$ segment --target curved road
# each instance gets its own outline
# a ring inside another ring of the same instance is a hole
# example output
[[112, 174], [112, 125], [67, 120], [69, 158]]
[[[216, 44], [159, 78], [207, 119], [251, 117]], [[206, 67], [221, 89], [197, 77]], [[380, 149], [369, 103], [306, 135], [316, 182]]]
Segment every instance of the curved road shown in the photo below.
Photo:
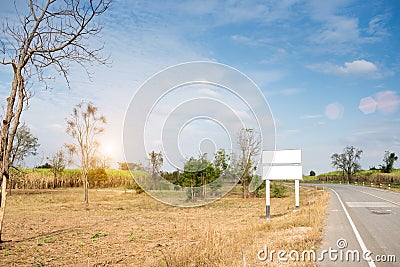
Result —
[[322, 245], [317, 252], [318, 258], [324, 259], [318, 263], [323, 266], [400, 266], [400, 193], [391, 192], [381, 189], [347, 185], [327, 184], [322, 186], [329, 190], [331, 195], [327, 210], [328, 216], [325, 221], [324, 236]]

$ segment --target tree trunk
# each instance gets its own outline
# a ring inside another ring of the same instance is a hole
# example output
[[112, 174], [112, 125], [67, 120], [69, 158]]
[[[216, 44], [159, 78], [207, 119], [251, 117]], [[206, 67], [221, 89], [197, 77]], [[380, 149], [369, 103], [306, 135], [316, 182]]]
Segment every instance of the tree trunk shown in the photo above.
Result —
[[348, 182], [351, 183], [352, 183], [352, 178], [351, 175], [352, 177], [351, 173], [348, 173]]
[[82, 172], [83, 180], [83, 190], [84, 200], [85, 204], [89, 204], [89, 177], [88, 172], [89, 172], [84, 166]]
[[[6, 193], [7, 184], [7, 180], [9, 177], [10, 157], [12, 148], [12, 144], [18, 127], [21, 114], [23, 109], [24, 103], [26, 96], [24, 90], [24, 82], [22, 74], [20, 68], [13, 64], [14, 72], [14, 78], [12, 83], [12, 87], [10, 95], [7, 99], [7, 107], [5, 115], [2, 122], [1, 133], [1, 141], [0, 145], [1, 159], [2, 167], [1, 165], [2, 181], [0, 215], [0, 242], [2, 241], [1, 236], [3, 228], [3, 223], [5, 212], [7, 192]], [[15, 102], [17, 105], [15, 108]]]
[[89, 184], [87, 174], [84, 178], [84, 203], [87, 204], [89, 203], [88, 198], [88, 190]]
[[247, 182], [248, 176], [247, 178], [247, 173], [245, 173], [242, 179], [244, 180], [242, 180], [243, 190], [243, 198], [246, 199], [247, 197]]
[[206, 190], [206, 181], [204, 178], [203, 187], [203, 199], [206, 200], [207, 191]]
[[57, 188], [56, 187], [57, 177], [55, 173], [54, 172], [53, 183], [53, 189]]
[[0, 216], [0, 242], [3, 242], [2, 237], [3, 221], [5, 213], [6, 202], [6, 198], [7, 192], [6, 193], [7, 179], [7, 175], [3, 173], [2, 177], [3, 176], [1, 188], [1, 197]]
[[8, 191], [9, 196], [11, 196], [13, 184], [12, 183], [12, 179], [10, 176], [8, 180], [9, 184], [9, 189], [8, 187], [9, 193]]

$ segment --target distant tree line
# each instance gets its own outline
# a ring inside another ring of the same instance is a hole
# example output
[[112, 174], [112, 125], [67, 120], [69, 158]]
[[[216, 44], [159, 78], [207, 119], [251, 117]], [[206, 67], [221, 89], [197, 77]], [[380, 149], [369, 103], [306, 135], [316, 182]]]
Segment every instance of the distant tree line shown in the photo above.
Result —
[[[185, 162], [182, 171], [177, 170], [170, 172], [162, 171], [161, 167], [163, 164], [163, 157], [162, 153], [153, 151], [149, 153], [148, 158], [150, 166], [147, 170], [150, 175], [150, 179], [155, 180], [158, 175], [175, 185], [177, 190], [180, 186], [188, 188], [187, 196], [189, 200], [194, 201], [200, 198], [205, 198], [208, 193], [212, 193], [222, 187], [223, 181], [231, 181], [237, 178], [238, 183], [242, 185], [243, 191], [243, 198], [247, 198], [249, 194], [248, 186], [252, 179], [261, 179], [261, 177], [255, 174], [257, 164], [256, 157], [261, 153], [261, 136], [249, 128], [243, 128], [238, 133], [236, 140], [238, 149], [236, 153], [232, 152], [228, 153], [222, 147], [215, 153], [212, 160], [208, 160], [206, 153], [196, 157], [192, 156]], [[146, 170], [143, 164], [130, 162], [119, 162], [119, 169], [124, 170]], [[159, 188], [154, 188], [155, 183], [149, 182], [150, 190]], [[207, 192], [207, 185], [209, 185], [211, 192]]]
[[[347, 178], [347, 181], [351, 183], [353, 179], [353, 177], [357, 172], [361, 170], [361, 166], [360, 161], [363, 151], [352, 146], [346, 146], [343, 151], [344, 152], [339, 154], [335, 152], [331, 157], [331, 162], [332, 166], [339, 170], [341, 170], [343, 174], [342, 176]], [[379, 165], [379, 169], [375, 167], [371, 167], [370, 170], [379, 170], [383, 173], [389, 173], [393, 171], [395, 161], [399, 158], [394, 152], [386, 151], [383, 158], [383, 164]]]

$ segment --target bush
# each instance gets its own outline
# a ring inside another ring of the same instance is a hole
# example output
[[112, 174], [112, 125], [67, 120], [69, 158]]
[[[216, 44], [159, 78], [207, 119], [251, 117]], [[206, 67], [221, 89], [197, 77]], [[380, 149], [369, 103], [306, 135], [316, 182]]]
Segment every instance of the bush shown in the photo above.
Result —
[[275, 181], [272, 185], [271, 192], [271, 197], [274, 198], [282, 198], [286, 196], [286, 193], [287, 189], [285, 185], [281, 183], [276, 183]]
[[252, 179], [255, 179], [255, 182], [260, 184], [258, 188], [254, 191], [254, 193], [257, 198], [261, 197], [262, 194], [265, 190], [265, 186], [266, 182], [262, 180], [262, 182], [261, 179], [262, 179], [261, 176], [257, 175], [254, 175]]
[[102, 186], [107, 180], [107, 174], [104, 168], [97, 168], [89, 170], [88, 175], [89, 185], [96, 187]]
[[136, 194], [140, 194], [144, 192], [143, 188], [135, 182], [133, 185], [133, 189], [135, 190]]

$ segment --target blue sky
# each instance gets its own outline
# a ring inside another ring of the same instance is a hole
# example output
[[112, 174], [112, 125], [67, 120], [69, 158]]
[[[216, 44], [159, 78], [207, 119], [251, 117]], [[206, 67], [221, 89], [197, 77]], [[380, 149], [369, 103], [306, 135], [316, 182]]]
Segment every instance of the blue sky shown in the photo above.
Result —
[[[100, 137], [103, 152], [111, 156], [117, 161], [123, 161], [122, 144], [122, 132], [125, 113], [134, 94], [143, 83], [154, 74], [172, 65], [190, 61], [213, 61], [231, 66], [245, 74], [257, 84], [268, 102], [276, 123], [276, 145], [277, 149], [302, 148], [304, 173], [314, 170], [318, 173], [332, 170], [330, 157], [333, 153], [340, 152], [348, 144], [364, 150], [361, 163], [363, 168], [380, 165], [386, 149], [400, 154], [400, 1], [298, 1], [294, 0], [280, 1], [127, 1], [117, 0], [101, 20], [104, 25], [101, 41], [105, 44], [104, 54], [112, 56], [110, 67], [93, 67], [93, 81], [89, 81], [78, 66], [74, 67], [71, 76], [71, 89], [67, 88], [65, 82], [61, 78], [52, 83], [52, 91], [44, 91], [40, 84], [34, 84], [35, 95], [24, 118], [34, 134], [39, 137], [41, 156], [30, 160], [35, 163], [59, 149], [69, 139], [65, 132], [65, 120], [74, 105], [83, 99], [94, 101], [109, 121], [104, 135]], [[0, 67], [0, 90], [2, 97], [10, 86], [10, 70]], [[1, 1], [0, 6], [1, 20], [13, 17], [11, 1]], [[185, 144], [189, 144], [189, 138], [185, 137]]]

